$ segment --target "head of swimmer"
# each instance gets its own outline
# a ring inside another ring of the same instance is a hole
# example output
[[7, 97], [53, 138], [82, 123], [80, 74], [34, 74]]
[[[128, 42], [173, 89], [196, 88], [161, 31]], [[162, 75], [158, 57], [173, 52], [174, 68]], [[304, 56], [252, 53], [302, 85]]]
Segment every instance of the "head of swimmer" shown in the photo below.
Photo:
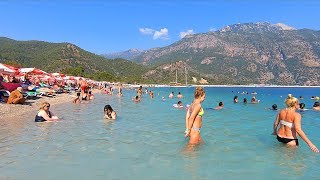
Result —
[[275, 104], [272, 105], [272, 110], [277, 110], [277, 105]]
[[300, 105], [299, 107], [299, 102], [297, 98], [295, 98], [292, 94], [288, 94], [288, 96], [285, 101], [285, 103], [287, 107], [288, 108], [299, 109]]
[[205, 97], [206, 95], [203, 87], [197, 87], [195, 91], [194, 96], [195, 99], [199, 99], [201, 101], [199, 102], [203, 102], [205, 99]]
[[113, 111], [112, 107], [109, 105], [105, 105], [104, 110], [105, 113], [108, 114], [112, 113]]

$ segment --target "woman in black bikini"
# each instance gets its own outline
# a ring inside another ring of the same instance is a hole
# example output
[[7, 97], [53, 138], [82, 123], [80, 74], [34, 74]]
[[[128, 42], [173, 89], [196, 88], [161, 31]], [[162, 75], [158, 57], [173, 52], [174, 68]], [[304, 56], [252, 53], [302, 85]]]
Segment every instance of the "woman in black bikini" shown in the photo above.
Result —
[[[315, 145], [310, 141], [303, 131], [301, 125], [301, 115], [297, 112], [296, 111], [299, 107], [299, 103], [298, 99], [289, 94], [285, 102], [287, 106], [288, 107], [284, 109], [279, 112], [274, 123], [274, 130], [273, 135], [277, 135], [277, 139], [280, 143], [281, 142], [290, 146], [297, 146], [299, 145], [298, 141], [297, 136], [298, 135], [307, 143], [311, 150], [315, 152], [319, 152], [319, 151]], [[277, 128], [280, 123], [280, 127], [277, 131]]]
[[50, 104], [47, 102], [43, 102], [40, 106], [40, 108], [36, 116], [35, 117], [35, 122], [54, 121], [60, 119], [56, 116], [50, 111], [49, 112]]

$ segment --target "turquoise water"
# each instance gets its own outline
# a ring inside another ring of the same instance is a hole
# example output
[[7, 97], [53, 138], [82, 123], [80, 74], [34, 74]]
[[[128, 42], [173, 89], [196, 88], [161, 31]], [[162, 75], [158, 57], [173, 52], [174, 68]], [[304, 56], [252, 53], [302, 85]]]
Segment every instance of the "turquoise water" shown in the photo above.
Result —
[[[289, 92], [298, 97], [302, 95], [307, 108], [311, 108], [314, 102], [310, 97], [320, 95], [320, 88], [206, 88], [206, 99], [203, 103], [205, 112], [201, 134], [205, 143], [191, 151], [186, 151], [185, 147], [188, 141], [184, 138], [185, 122], [185, 110], [171, 108], [179, 99], [171, 99], [167, 98], [170, 92], [181, 93], [186, 97], [182, 99], [183, 104], [191, 104], [194, 88], [153, 88], [156, 97], [152, 99], [145, 95], [140, 103], [134, 103], [130, 100], [136, 93], [132, 90], [125, 90], [122, 98], [97, 93], [94, 100], [88, 103], [77, 105], [71, 103], [51, 107], [52, 111], [64, 119], [58, 122], [50, 123], [33, 123], [35, 113], [27, 114], [23, 117], [24, 122], [13, 122], [1, 121], [0, 132], [0, 179], [87, 179], [91, 178], [98, 179], [236, 179], [288, 179], [314, 179], [319, 178], [319, 154], [313, 153], [301, 139], [299, 148], [288, 148], [279, 142], [271, 135], [274, 120], [277, 112], [265, 109], [276, 103], [280, 109], [284, 106], [284, 100]], [[301, 112], [303, 129], [316, 146], [320, 147], [319, 129], [320, 125], [320, 112], [309, 111]], [[109, 103], [118, 114], [118, 120], [112, 121], [103, 119], [103, 106]], [[243, 91], [259, 93], [255, 96], [262, 101], [258, 104], [243, 104], [241, 100], [245, 97], [250, 101], [252, 95], [241, 95]], [[214, 110], [208, 109], [216, 106], [220, 100], [224, 102], [225, 108], [221, 110]], [[239, 95], [239, 104], [233, 104], [233, 95]], [[161, 101], [162, 96], [166, 96], [166, 101]]]

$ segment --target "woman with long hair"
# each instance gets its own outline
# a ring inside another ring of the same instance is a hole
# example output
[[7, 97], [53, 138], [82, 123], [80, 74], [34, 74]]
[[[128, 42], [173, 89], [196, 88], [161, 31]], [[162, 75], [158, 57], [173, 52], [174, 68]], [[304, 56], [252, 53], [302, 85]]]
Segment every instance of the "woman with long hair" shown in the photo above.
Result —
[[110, 105], [106, 105], [104, 108], [104, 118], [109, 119], [116, 119], [117, 115], [115, 111], [114, 111]]
[[197, 87], [194, 94], [194, 98], [193, 102], [190, 106], [186, 114], [186, 126], [185, 137], [190, 137], [189, 142], [189, 144], [197, 144], [201, 142], [202, 140], [200, 134], [200, 130], [202, 126], [202, 118], [204, 114], [204, 111], [201, 105], [201, 104], [205, 99], [205, 92], [203, 87]]
[[[298, 146], [299, 144], [297, 137], [298, 135], [307, 143], [311, 150], [315, 152], [319, 152], [319, 151], [315, 145], [310, 141], [302, 129], [301, 124], [301, 115], [295, 110], [299, 109], [299, 103], [298, 99], [289, 94], [285, 101], [287, 108], [281, 110], [278, 114], [275, 120], [273, 128], [274, 130], [273, 134], [277, 136], [277, 140], [289, 146]], [[280, 127], [277, 131], [277, 129], [280, 123]]]

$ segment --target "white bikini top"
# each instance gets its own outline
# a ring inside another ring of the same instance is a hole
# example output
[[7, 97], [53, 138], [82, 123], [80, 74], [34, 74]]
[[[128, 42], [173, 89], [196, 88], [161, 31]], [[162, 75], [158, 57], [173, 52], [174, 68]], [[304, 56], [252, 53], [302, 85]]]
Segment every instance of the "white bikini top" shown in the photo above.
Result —
[[280, 120], [280, 124], [287, 126], [291, 128], [292, 128], [293, 125], [294, 124], [283, 120]]

